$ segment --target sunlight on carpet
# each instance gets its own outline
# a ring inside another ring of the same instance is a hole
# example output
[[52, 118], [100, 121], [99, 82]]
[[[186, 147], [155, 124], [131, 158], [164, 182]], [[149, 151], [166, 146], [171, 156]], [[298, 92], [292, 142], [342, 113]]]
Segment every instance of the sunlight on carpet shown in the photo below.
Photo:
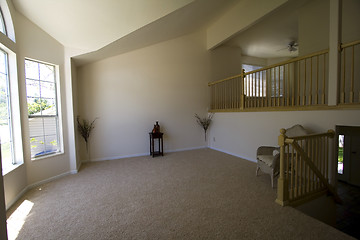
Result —
[[16, 239], [21, 229], [25, 222], [27, 217], [31, 210], [34, 204], [33, 202], [26, 200], [24, 200], [21, 204], [12, 214], [7, 220], [7, 222], [8, 240], [12, 240]]

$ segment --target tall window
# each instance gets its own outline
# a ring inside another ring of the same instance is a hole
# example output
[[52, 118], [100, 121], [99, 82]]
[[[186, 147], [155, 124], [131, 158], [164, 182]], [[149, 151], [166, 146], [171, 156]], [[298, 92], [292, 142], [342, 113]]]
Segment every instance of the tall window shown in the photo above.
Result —
[[59, 122], [56, 83], [56, 69], [54, 65], [42, 63], [32, 60], [25, 60], [25, 70], [26, 80], [27, 100], [29, 121], [31, 156], [34, 158], [46, 155], [57, 153], [61, 151], [60, 140]]
[[11, 116], [10, 95], [9, 85], [8, 66], [8, 57], [7, 53], [0, 49], [0, 128], [1, 144], [2, 164], [3, 172], [7, 172], [7, 169], [11, 168], [11, 165], [15, 164], [13, 152], [13, 145]]

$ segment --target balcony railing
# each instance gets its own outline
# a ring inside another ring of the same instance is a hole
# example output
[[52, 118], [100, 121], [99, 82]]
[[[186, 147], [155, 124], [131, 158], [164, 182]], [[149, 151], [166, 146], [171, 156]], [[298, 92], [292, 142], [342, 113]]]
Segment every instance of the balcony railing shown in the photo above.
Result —
[[[257, 111], [280, 110], [322, 109], [328, 107], [329, 63], [329, 50], [324, 50], [305, 56], [296, 58], [280, 63], [249, 72], [244, 71], [238, 75], [209, 83], [211, 98], [210, 107], [212, 112], [231, 111]], [[341, 45], [341, 77], [339, 78], [338, 95], [338, 105], [353, 104], [360, 104], [360, 41], [356, 41], [351, 43]]]

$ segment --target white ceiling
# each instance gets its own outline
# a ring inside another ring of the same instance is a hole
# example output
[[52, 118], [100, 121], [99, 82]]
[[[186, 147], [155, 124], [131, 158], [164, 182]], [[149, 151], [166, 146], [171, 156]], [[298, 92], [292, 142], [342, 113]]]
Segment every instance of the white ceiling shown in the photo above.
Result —
[[[208, 26], [238, 2], [243, 0], [118, 0], [12, 0], [17, 11], [21, 13], [65, 46], [81, 50], [88, 53], [75, 58], [78, 64], [82, 64], [123, 53], [186, 34], [201, 28]], [[244, 55], [264, 58], [283, 57], [292, 57], [297, 56], [297, 52], [289, 52], [286, 48], [288, 43], [293, 40], [298, 41], [298, 24], [297, 11], [307, 0], [290, 0], [284, 5], [269, 15], [264, 17], [248, 29], [239, 30], [239, 34], [223, 44], [240, 48]]]

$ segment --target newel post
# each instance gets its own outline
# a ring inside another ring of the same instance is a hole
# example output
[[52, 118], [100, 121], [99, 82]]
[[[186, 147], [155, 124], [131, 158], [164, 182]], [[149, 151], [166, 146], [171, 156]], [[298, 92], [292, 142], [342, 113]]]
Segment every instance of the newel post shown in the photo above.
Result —
[[289, 193], [288, 192], [288, 181], [285, 177], [285, 144], [286, 134], [285, 136], [286, 130], [281, 128], [280, 133], [281, 133], [278, 138], [278, 144], [280, 147], [280, 175], [278, 179], [278, 187], [277, 192], [278, 190], [276, 202], [281, 205], [283, 206], [287, 205]]
[[241, 76], [241, 102], [240, 109], [243, 110], [245, 105], [245, 98], [244, 91], [245, 93], [244, 89], [245, 69], [242, 69]]

